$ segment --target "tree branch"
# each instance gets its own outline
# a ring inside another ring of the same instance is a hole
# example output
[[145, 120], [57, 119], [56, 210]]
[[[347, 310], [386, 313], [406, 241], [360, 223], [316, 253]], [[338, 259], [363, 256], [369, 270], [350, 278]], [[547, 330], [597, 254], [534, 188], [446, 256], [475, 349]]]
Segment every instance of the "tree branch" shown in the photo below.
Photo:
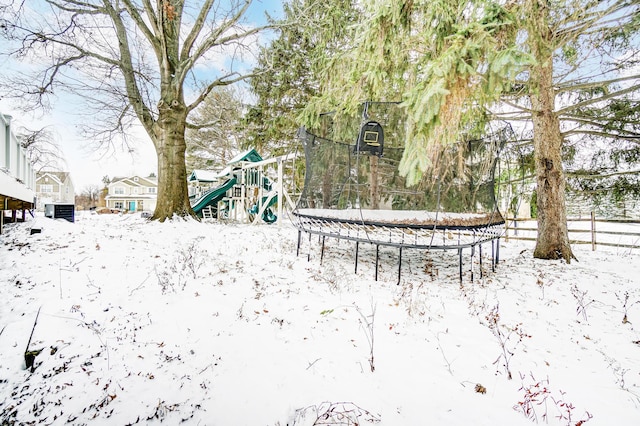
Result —
[[156, 36], [159, 33], [158, 24], [154, 15], [152, 6], [148, 0], [143, 0], [144, 8], [150, 23], [152, 25], [152, 29], [149, 28], [135, 6], [131, 2], [131, 0], [123, 0], [127, 11], [138, 27], [152, 46], [157, 57], [161, 57], [160, 44]]
[[628, 175], [635, 175], [640, 174], [640, 169], [635, 170], [623, 171], [618, 171], [605, 174], [585, 174], [578, 172], [566, 172], [567, 177], [573, 177], [583, 179], [600, 179]]
[[557, 93], [570, 92], [575, 92], [581, 90], [587, 90], [607, 86], [612, 84], [640, 79], [640, 74], [632, 74], [634, 75], [627, 76], [606, 80], [602, 80], [593, 82], [577, 83], [576, 80], [566, 82], [557, 86]]
[[569, 136], [581, 134], [582, 135], [587, 135], [599, 137], [604, 138], [610, 138], [626, 140], [632, 142], [636, 143], [640, 143], [640, 135], [634, 134], [625, 135], [621, 134], [614, 134], [603, 132], [596, 131], [592, 130], [587, 130], [573, 129], [562, 133], [565, 136]]
[[206, 0], [202, 7], [198, 16], [195, 21], [191, 30], [187, 36], [184, 41], [180, 58], [181, 62], [185, 62], [189, 57], [194, 44], [204, 25], [207, 17], [210, 11], [213, 4], [214, 0]]
[[108, 1], [104, 0], [105, 6], [114, 24], [120, 53], [120, 60], [117, 64], [123, 76], [127, 95], [130, 105], [147, 132], [151, 135], [153, 134], [153, 126], [155, 122], [149, 108], [145, 103], [143, 99], [137, 82], [132, 59], [132, 54], [130, 50], [129, 45], [126, 27], [119, 13], [113, 9]]
[[[191, 104], [187, 106], [187, 110], [190, 112], [199, 106], [214, 88], [220, 86], [225, 86], [254, 77], [257, 74], [250, 74], [238, 75], [238, 73], [230, 73], [213, 81], [209, 84], [202, 90], [200, 94]], [[234, 78], [230, 78], [234, 75], [238, 76]]]
[[640, 84], [636, 84], [627, 88], [601, 96], [602, 97], [587, 100], [568, 106], [557, 111], [557, 115], [565, 114], [571, 111], [600, 102], [618, 97], [628, 93], [631, 93], [635, 91], [640, 89]]

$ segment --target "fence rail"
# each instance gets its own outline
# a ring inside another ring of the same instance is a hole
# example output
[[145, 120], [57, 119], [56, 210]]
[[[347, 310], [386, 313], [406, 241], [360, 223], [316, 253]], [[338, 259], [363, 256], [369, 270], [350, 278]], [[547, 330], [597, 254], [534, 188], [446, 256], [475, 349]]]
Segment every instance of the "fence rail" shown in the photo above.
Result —
[[[603, 246], [636, 249], [640, 249], [640, 220], [632, 219], [597, 219], [593, 213], [590, 218], [567, 218], [567, 224], [571, 244], [591, 244], [593, 251], [598, 245]], [[537, 219], [507, 218], [505, 240], [511, 239], [529, 241], [535, 241], [537, 237]]]

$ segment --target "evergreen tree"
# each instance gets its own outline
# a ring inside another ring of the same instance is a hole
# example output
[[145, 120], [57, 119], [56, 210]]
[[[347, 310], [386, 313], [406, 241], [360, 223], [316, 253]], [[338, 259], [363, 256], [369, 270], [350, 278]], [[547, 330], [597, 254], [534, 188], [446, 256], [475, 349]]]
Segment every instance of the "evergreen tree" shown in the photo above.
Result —
[[[344, 111], [353, 110], [362, 100], [386, 98], [395, 93], [400, 95], [409, 120], [406, 148], [399, 169], [409, 185], [417, 183], [427, 169], [446, 166], [435, 161], [440, 151], [461, 136], [483, 128], [482, 123], [494, 118], [526, 119], [532, 125], [537, 189], [538, 235], [534, 256], [539, 258], [571, 260], [573, 256], [568, 238], [565, 201], [565, 175], [562, 162], [562, 149], [569, 126], [563, 121], [582, 107], [593, 106], [602, 107], [628, 94], [638, 92], [638, 74], [623, 72], [636, 61], [638, 46], [639, 3], [625, 0], [596, 1], [592, 0], [552, 1], [548, 0], [516, 0], [505, 2], [490, 0], [456, 0], [414, 1], [378, 0], [365, 2], [353, 47], [339, 57], [324, 57], [321, 93], [304, 111], [305, 123], [313, 123], [318, 112], [337, 106]], [[589, 90], [593, 97], [581, 102], [576, 98]], [[601, 59], [619, 57], [610, 63]]]
[[299, 116], [311, 98], [318, 95], [319, 82], [325, 59], [336, 55], [351, 46], [353, 25], [357, 18], [354, 0], [328, 0], [320, 2], [313, 0], [291, 0], [283, 5], [284, 13], [284, 25], [278, 38], [274, 39], [270, 45], [261, 50], [257, 67], [250, 81], [251, 88], [257, 99], [256, 105], [250, 108], [244, 118], [248, 133], [244, 146], [270, 151], [276, 155], [294, 151], [299, 145], [296, 135], [300, 123]]

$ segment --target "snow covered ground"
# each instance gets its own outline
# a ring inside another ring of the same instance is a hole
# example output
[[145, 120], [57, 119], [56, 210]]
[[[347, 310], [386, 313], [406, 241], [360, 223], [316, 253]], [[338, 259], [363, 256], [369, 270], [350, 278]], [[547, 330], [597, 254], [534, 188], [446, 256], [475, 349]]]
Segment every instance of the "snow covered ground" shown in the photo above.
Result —
[[[403, 252], [402, 280], [397, 286], [397, 250], [381, 248], [379, 280], [374, 282], [375, 247], [361, 245], [357, 275], [354, 271], [354, 244], [328, 239], [322, 263], [317, 238], [303, 239], [300, 256], [296, 256], [297, 231], [290, 225], [246, 225], [176, 221], [165, 223], [148, 222], [136, 215], [78, 215], [75, 223], [38, 217], [34, 222], [43, 232], [30, 235], [31, 222], [6, 226], [0, 242], [0, 421], [4, 424], [99, 424], [290, 425], [336, 424], [423, 425], [523, 425], [535, 423], [557, 425], [640, 425], [640, 250], [574, 246], [579, 262], [541, 261], [532, 258], [533, 242], [501, 242], [499, 269], [471, 282], [468, 271], [460, 284], [456, 252]], [[36, 353], [33, 368], [25, 368], [25, 353], [27, 349]]]

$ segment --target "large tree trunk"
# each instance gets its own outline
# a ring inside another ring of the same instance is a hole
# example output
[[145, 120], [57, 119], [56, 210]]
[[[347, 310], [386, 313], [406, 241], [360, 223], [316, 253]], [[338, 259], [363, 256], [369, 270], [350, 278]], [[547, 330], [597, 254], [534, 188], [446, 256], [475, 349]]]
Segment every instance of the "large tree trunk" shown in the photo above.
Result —
[[182, 217], [190, 216], [196, 217], [189, 200], [188, 193], [186, 162], [186, 144], [185, 139], [186, 115], [183, 108], [166, 108], [160, 108], [159, 118], [155, 126], [155, 142], [158, 164], [158, 191], [156, 208], [152, 218], [161, 221], [172, 218], [175, 214]]
[[557, 117], [552, 112], [536, 111], [534, 117], [534, 155], [536, 168], [537, 182], [538, 232], [534, 254], [534, 258], [547, 259], [564, 259], [569, 263], [573, 256], [569, 242], [566, 216], [565, 195], [565, 182], [561, 159], [561, 150], [562, 138], [560, 134]]
[[[539, 42], [533, 44], [532, 52], [536, 57], [537, 63], [531, 68], [531, 91], [530, 95], [534, 133], [534, 154], [537, 183], [538, 231], [534, 257], [542, 259], [564, 259], [569, 263], [573, 257], [568, 236], [565, 199], [565, 180], [562, 163], [561, 152], [563, 139], [561, 134], [559, 121], [555, 111], [555, 93], [553, 85], [553, 60], [552, 51], [547, 49], [550, 34], [546, 33], [546, 27], [541, 25], [537, 29], [541, 33], [533, 35]], [[540, 15], [549, 10], [544, 10]]]

